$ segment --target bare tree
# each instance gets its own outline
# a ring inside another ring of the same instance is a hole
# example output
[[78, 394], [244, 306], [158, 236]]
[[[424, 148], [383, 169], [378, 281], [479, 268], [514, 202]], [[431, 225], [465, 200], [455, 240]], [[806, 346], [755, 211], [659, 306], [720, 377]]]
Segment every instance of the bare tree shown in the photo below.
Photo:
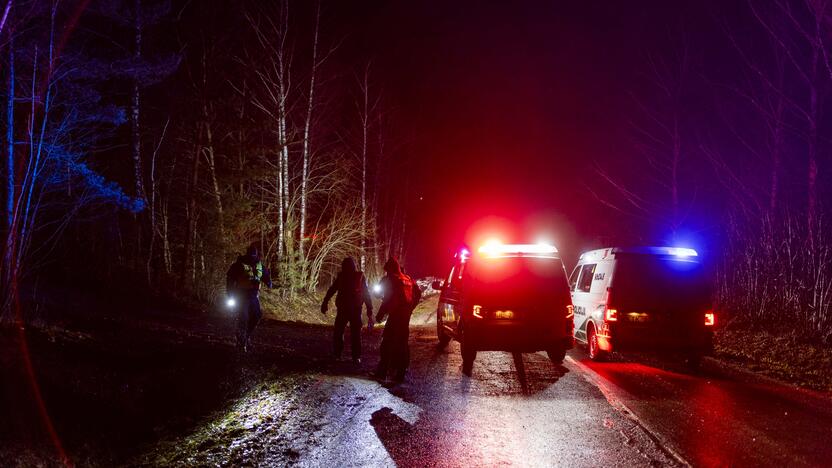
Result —
[[302, 163], [301, 186], [301, 198], [299, 232], [299, 250], [301, 261], [305, 264], [305, 255], [304, 248], [306, 232], [307, 212], [307, 200], [308, 178], [311, 153], [311, 129], [314, 104], [316, 78], [319, 65], [317, 53], [318, 53], [319, 30], [320, 24], [320, 1], [318, 1], [316, 7], [315, 23], [312, 46], [312, 62], [310, 76], [303, 136]]
[[686, 103], [687, 83], [691, 67], [687, 39], [683, 37], [679, 52], [671, 59], [662, 59], [651, 56], [647, 59], [647, 72], [645, 76], [651, 98], [647, 99], [633, 92], [632, 99], [638, 112], [636, 117], [630, 122], [635, 146], [643, 159], [636, 172], [632, 172], [632, 164], [621, 168], [617, 173], [601, 167], [596, 168], [597, 173], [606, 184], [609, 194], [604, 194], [590, 188], [601, 203], [620, 212], [629, 217], [645, 222], [658, 222], [668, 229], [674, 238], [687, 217], [693, 202], [693, 195], [685, 195], [683, 184], [685, 172], [683, 168], [695, 146], [686, 141], [684, 116]]
[[769, 10], [763, 10], [749, 0], [748, 6], [756, 21], [771, 39], [775, 48], [783, 57], [793, 75], [804, 89], [803, 98], [792, 98], [756, 63], [751, 60], [745, 60], [756, 73], [769, 87], [771, 92], [780, 94], [789, 105], [790, 110], [801, 116], [805, 123], [805, 138], [807, 162], [806, 182], [807, 198], [807, 225], [811, 230], [817, 223], [818, 203], [817, 199], [818, 157], [819, 142], [818, 137], [822, 107], [821, 92], [832, 76], [826, 51], [827, 47], [825, 43], [829, 34], [823, 30], [829, 14], [827, 0], [777, 0], [771, 3]]
[[291, 71], [292, 53], [288, 43], [289, 37], [289, 12], [288, 1], [284, 0], [279, 3], [279, 10], [275, 21], [269, 14], [256, 18], [248, 14], [248, 19], [254, 31], [262, 52], [265, 56], [266, 66], [261, 66], [263, 56], [259, 55], [255, 58], [250, 59], [250, 65], [255, 74], [258, 91], [252, 94], [252, 104], [269, 117], [275, 126], [278, 146], [278, 168], [277, 181], [279, 197], [278, 210], [278, 241], [277, 254], [281, 257], [285, 252], [285, 245], [288, 234], [286, 221], [289, 198], [289, 140], [288, 129], [289, 95], [291, 88]]
[[[361, 134], [358, 153], [360, 161], [360, 175], [361, 193], [360, 197], [361, 215], [361, 232], [366, 233], [368, 224], [368, 164], [371, 126], [378, 108], [379, 97], [371, 98], [370, 79], [370, 63], [367, 63], [358, 79], [359, 94], [355, 104], [358, 111], [360, 130]], [[366, 270], [366, 253], [368, 249], [367, 241], [365, 237], [361, 242], [360, 266], [361, 270]]]
[[[89, 71], [75, 62], [61, 62], [55, 55], [55, 32], [60, 2], [40, 5], [47, 20], [46, 40], [34, 25], [23, 24], [29, 49], [24, 55], [25, 67], [16, 61], [9, 75], [12, 100], [7, 102], [7, 141], [12, 172], [20, 166], [19, 175], [11, 186], [12, 205], [4, 244], [5, 248], [3, 277], [10, 280], [4, 286], [3, 306], [5, 311], [17, 293], [17, 285], [46, 258], [70, 222], [83, 207], [104, 203], [111, 203], [135, 211], [143, 210], [144, 202], [125, 195], [121, 189], [91, 169], [86, 160], [97, 139], [106, 127], [117, 124], [102, 117], [102, 109], [91, 107], [84, 87], [89, 85]], [[26, 119], [19, 122], [14, 116], [25, 111]], [[55, 93], [59, 87], [66, 92], [62, 95]], [[31, 22], [35, 24], [41, 19], [33, 17]], [[25, 135], [21, 141], [17, 140], [18, 135]], [[19, 83], [21, 94], [16, 92]]]
[[[9, 61], [7, 69], [8, 75], [6, 125], [6, 146], [7, 150], [6, 161], [6, 204], [5, 208], [6, 216], [3, 268], [3, 284], [10, 284], [12, 271], [13, 229], [14, 210], [16, 197], [15, 188], [15, 148], [14, 133], [15, 123], [14, 119], [15, 89], [16, 80], [15, 75], [15, 60], [14, 35], [10, 33], [10, 39], [7, 46]], [[10, 0], [3, 15], [3, 25], [7, 20], [12, 2]]]

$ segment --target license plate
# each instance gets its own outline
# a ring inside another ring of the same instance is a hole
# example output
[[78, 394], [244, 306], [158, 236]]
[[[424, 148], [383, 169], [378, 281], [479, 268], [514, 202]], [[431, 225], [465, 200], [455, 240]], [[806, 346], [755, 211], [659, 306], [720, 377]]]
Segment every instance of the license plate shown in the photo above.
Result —
[[646, 313], [631, 312], [627, 314], [627, 316], [629, 321], [639, 323], [648, 322], [650, 319], [649, 315]]
[[505, 319], [509, 320], [515, 318], [515, 314], [513, 311], [509, 310], [498, 310], [494, 312], [494, 317], [497, 319]]

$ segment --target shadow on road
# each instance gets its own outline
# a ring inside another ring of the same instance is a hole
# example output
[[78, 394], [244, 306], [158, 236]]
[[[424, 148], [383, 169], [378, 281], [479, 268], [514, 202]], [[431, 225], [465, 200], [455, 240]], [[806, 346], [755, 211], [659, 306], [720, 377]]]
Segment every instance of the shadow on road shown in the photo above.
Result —
[[[394, 413], [391, 408], [385, 407], [374, 412], [370, 420], [370, 424], [374, 429], [378, 438], [381, 442], [394, 462], [398, 466], [404, 466], [415, 458], [414, 451], [424, 451], [427, 453], [435, 453], [432, 447], [416, 447], [414, 443], [415, 438], [411, 436], [414, 430], [414, 425], [410, 424]], [[428, 465], [428, 460], [423, 460]]]
[[517, 379], [524, 395], [531, 395], [539, 393], [547, 389], [569, 371], [561, 364], [555, 365], [547, 371], [546, 366], [552, 366], [551, 362], [546, 358], [541, 364], [539, 355], [533, 354], [529, 355], [532, 373], [532, 379], [530, 382], [523, 353], [512, 353], [512, 357], [515, 368], [517, 372]]

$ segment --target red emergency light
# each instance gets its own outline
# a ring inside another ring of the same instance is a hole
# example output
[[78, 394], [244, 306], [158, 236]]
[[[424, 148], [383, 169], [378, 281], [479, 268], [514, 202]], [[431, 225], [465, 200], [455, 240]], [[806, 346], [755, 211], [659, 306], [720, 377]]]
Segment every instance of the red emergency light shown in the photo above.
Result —
[[504, 244], [496, 241], [492, 241], [485, 244], [478, 249], [478, 252], [487, 256], [495, 257], [499, 256], [512, 254], [527, 255], [554, 255], [559, 252], [554, 246], [542, 243], [536, 244]]

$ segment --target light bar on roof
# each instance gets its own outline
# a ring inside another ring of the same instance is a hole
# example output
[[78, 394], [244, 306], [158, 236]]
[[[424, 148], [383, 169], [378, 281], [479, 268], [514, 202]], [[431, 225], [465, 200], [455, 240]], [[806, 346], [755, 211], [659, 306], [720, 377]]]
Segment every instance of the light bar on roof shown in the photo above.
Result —
[[698, 252], [692, 248], [680, 247], [653, 247], [642, 246], [638, 247], [617, 247], [612, 249], [612, 254], [625, 253], [641, 254], [652, 255], [670, 255], [682, 259], [698, 257]]
[[670, 254], [675, 256], [682, 257], [695, 257], [699, 255], [695, 250], [690, 248], [676, 247], [672, 247], [668, 249]]
[[543, 255], [551, 255], [559, 253], [554, 246], [546, 244], [511, 244], [489, 243], [480, 247], [478, 251], [483, 254], [490, 256], [496, 256], [510, 254]]

